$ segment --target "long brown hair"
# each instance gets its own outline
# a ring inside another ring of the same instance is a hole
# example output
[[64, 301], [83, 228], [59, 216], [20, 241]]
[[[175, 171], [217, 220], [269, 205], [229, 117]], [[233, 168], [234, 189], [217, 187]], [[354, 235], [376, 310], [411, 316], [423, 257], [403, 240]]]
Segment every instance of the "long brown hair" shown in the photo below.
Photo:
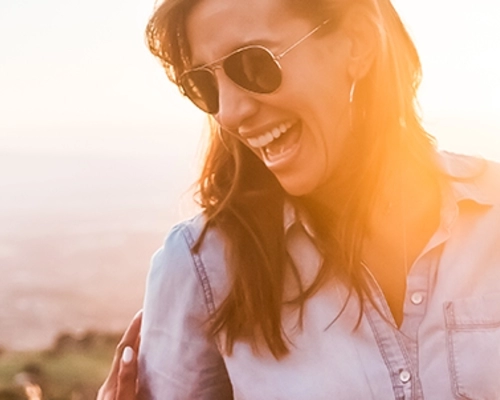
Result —
[[[412, 41], [389, 0], [288, 0], [290, 6], [315, 23], [330, 19], [329, 29], [335, 30], [350, 8], [356, 5], [368, 13], [376, 29], [378, 52], [369, 73], [357, 83], [352, 106], [352, 136], [357, 150], [343, 152], [343, 163], [350, 172], [338, 186], [347, 196], [342, 213], [332, 214], [327, 205], [316, 203], [308, 198], [290, 200], [307, 210], [317, 235], [316, 243], [325, 260], [312, 286], [304, 288], [296, 269], [287, 254], [283, 218], [283, 210], [286, 194], [270, 171], [244, 144], [223, 132], [213, 120], [210, 139], [198, 185], [198, 200], [206, 216], [206, 228], [215, 227], [226, 236], [229, 250], [228, 271], [233, 286], [211, 320], [210, 331], [212, 335], [224, 333], [226, 351], [230, 354], [236, 340], [247, 340], [256, 345], [260, 337], [276, 358], [288, 353], [288, 344], [281, 323], [286, 269], [290, 267], [302, 292], [294, 301], [301, 310], [305, 302], [329, 277], [336, 276], [343, 280], [361, 301], [360, 317], [362, 310], [363, 294], [368, 292], [366, 280], [360, 264], [361, 244], [367, 230], [368, 219], [385, 174], [386, 162], [392, 152], [398, 151], [413, 159], [425, 169], [435, 170], [433, 139], [422, 129], [414, 100], [421, 76], [420, 60]], [[189, 65], [190, 52], [186, 37], [184, 23], [186, 16], [197, 0], [165, 0], [156, 10], [147, 26], [146, 35], [150, 50], [161, 62], [171, 81], [177, 84], [177, 78]]]

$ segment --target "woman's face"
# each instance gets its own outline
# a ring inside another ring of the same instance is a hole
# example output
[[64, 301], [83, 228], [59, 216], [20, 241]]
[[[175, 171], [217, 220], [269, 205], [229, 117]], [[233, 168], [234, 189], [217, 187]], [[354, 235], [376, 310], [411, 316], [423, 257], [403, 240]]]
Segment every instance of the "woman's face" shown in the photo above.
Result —
[[[296, 196], [311, 194], [335, 176], [340, 169], [340, 157], [350, 130], [349, 97], [352, 80], [348, 72], [350, 42], [340, 29], [333, 33], [318, 32], [304, 41], [279, 60], [282, 67], [282, 83], [278, 90], [270, 94], [257, 94], [248, 92], [236, 85], [227, 77], [222, 69], [215, 70], [219, 91], [219, 110], [214, 116], [223, 129], [233, 134], [254, 152], [277, 178], [286, 192]], [[193, 67], [206, 64], [225, 56], [238, 48], [251, 44], [263, 45], [277, 55], [311, 31], [317, 25], [296, 15], [287, 6], [286, 0], [200, 0], [192, 9], [186, 21], [187, 36], [191, 51]]]

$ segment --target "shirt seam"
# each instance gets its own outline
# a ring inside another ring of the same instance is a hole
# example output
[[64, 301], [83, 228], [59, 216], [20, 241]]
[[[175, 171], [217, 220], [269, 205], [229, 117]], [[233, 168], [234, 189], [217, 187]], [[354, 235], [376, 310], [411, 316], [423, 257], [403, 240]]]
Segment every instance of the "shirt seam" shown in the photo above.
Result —
[[209, 316], [214, 316], [216, 308], [213, 293], [206, 269], [199, 253], [193, 252], [193, 247], [196, 242], [191, 232], [187, 227], [181, 231], [189, 248], [197, 276], [199, 280], [202, 287], [205, 303]]

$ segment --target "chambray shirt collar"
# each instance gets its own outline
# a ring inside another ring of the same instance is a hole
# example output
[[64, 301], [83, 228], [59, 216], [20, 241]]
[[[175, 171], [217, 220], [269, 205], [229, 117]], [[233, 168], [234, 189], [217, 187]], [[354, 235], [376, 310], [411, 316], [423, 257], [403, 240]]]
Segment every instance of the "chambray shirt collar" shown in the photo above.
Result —
[[307, 215], [294, 205], [290, 200], [286, 200], [284, 207], [284, 225], [285, 235], [289, 235], [288, 234], [292, 227], [298, 224], [301, 225], [309, 236], [309, 237], [314, 238], [314, 233]]
[[[449, 194], [456, 205], [463, 201], [470, 200], [480, 205], [490, 206], [500, 203], [500, 191], [495, 190], [495, 186], [487, 176], [488, 163], [484, 159], [476, 158], [470, 156], [460, 155], [448, 152], [442, 152], [438, 154], [438, 161], [443, 171], [452, 180], [449, 186]], [[447, 191], [443, 187], [443, 192]], [[445, 181], [450, 182], [449, 178]]]
[[284, 225], [285, 233], [287, 233], [290, 229], [297, 221], [297, 213], [295, 208], [288, 199], [285, 201], [284, 210]]

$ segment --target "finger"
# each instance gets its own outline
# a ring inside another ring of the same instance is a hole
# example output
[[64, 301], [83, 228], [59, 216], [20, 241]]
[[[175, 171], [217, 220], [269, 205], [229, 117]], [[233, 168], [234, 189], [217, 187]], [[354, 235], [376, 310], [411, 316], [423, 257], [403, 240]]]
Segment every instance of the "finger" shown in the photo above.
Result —
[[136, 396], [137, 368], [137, 353], [128, 345], [124, 350], [120, 362], [120, 367], [118, 377], [116, 396], [116, 400], [135, 400]]
[[[140, 329], [142, 317], [142, 310], [140, 310], [133, 318], [116, 348], [110, 371], [105, 381], [98, 392], [97, 400], [112, 400], [116, 399], [116, 396], [118, 385], [120, 378], [120, 371], [122, 362], [122, 358], [124, 358], [124, 362], [128, 362], [130, 359], [130, 353], [124, 354], [124, 348], [131, 347], [137, 352], [140, 340]], [[135, 373], [132, 370], [131, 373]]]
[[111, 386], [109, 383], [104, 383], [98, 391], [97, 395], [96, 400], [115, 400], [116, 398], [116, 388]]
[[123, 351], [128, 345], [134, 349], [138, 346], [139, 340], [140, 331], [142, 319], [142, 309], [136, 313], [126, 330], [118, 346], [118, 350], [122, 350], [118, 352], [120, 358], [123, 353]]
[[119, 343], [116, 348], [110, 372], [108, 376], [107, 381], [116, 382], [120, 368], [121, 361], [124, 350], [126, 347], [130, 347], [136, 351], [137, 351], [139, 343], [139, 336], [142, 319], [142, 310], [140, 310], [133, 318], [122, 337]]

